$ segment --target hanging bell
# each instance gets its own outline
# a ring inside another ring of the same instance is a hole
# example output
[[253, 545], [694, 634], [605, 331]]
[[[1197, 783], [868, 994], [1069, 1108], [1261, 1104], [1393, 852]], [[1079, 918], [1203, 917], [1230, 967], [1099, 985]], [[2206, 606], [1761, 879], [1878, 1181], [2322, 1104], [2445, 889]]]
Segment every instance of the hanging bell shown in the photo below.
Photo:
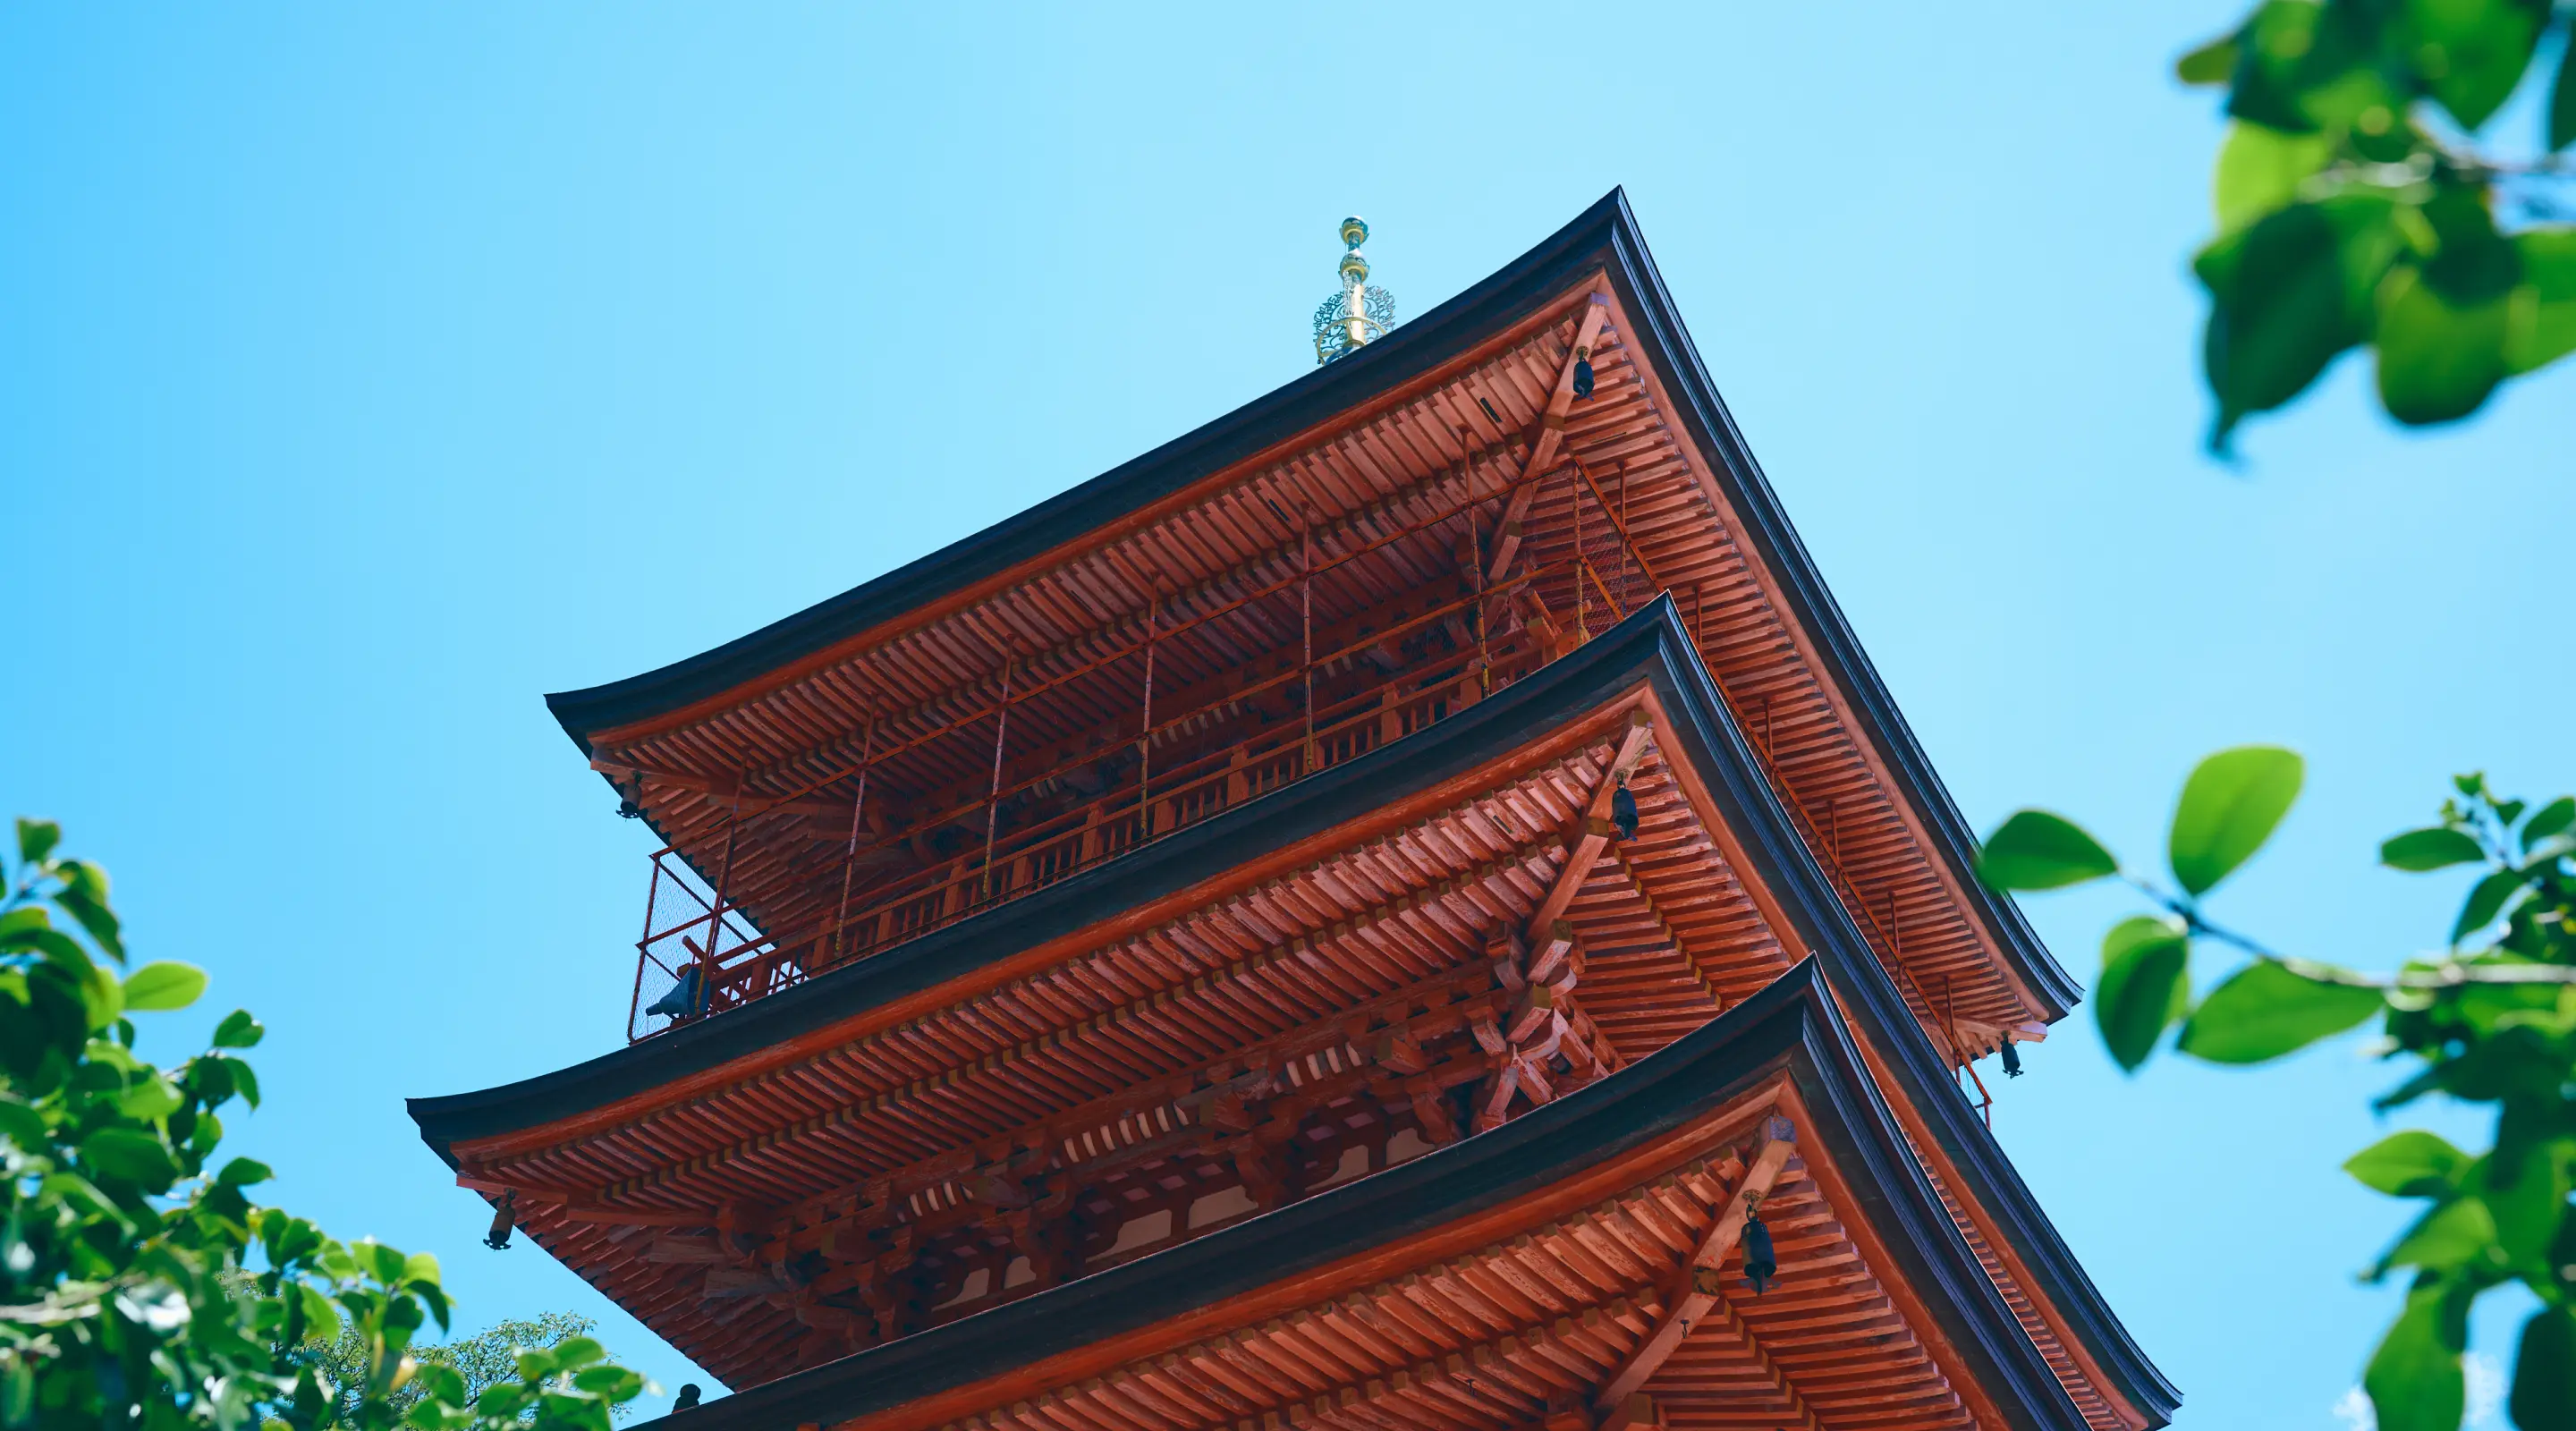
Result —
[[643, 807], [631, 796], [620, 799], [617, 809], [618, 816], [625, 819], [634, 819], [641, 818], [645, 812]]
[[1588, 357], [1588, 349], [1579, 350], [1572, 377], [1572, 396], [1578, 400], [1587, 399], [1593, 394], [1595, 383], [1595, 374]]
[[1622, 776], [1611, 800], [1611, 819], [1621, 841], [1631, 841], [1636, 837], [1639, 820], [1637, 802]]
[[1776, 1255], [1772, 1235], [1757, 1213], [1748, 1210], [1743, 1232], [1744, 1273], [1758, 1296], [1764, 1292], [1777, 1271]]
[[485, 1246], [494, 1250], [506, 1250], [509, 1246], [514, 1223], [515, 1191], [507, 1192], [495, 1208], [494, 1217], [486, 1237], [483, 1241]]
[[2024, 1070], [2016, 1045], [2010, 1034], [2006, 1032], [1999, 1049], [2003, 1069], [2008, 1078], [2017, 1078], [2022, 1076]]

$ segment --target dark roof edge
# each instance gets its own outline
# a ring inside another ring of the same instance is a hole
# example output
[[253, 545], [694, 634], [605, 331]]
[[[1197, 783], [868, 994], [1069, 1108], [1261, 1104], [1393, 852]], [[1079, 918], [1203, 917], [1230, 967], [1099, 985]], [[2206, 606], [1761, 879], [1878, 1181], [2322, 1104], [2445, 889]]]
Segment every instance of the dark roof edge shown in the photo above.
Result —
[[1186, 487], [1441, 364], [1485, 335], [1495, 314], [1528, 305], [1559, 289], [1583, 267], [1564, 260], [1600, 246], [1601, 232], [1627, 215], [1622, 193], [1615, 189], [1549, 238], [1477, 284], [1347, 357], [1317, 369], [1165, 444], [967, 537], [747, 635], [649, 672], [607, 684], [546, 696], [549, 709], [586, 754], [591, 733], [652, 718], [716, 695], [1007, 569]]
[[1621, 190], [1603, 201], [1617, 206], [1618, 221], [1611, 226], [1616, 259], [1608, 275], [1626, 308], [1648, 331], [1625, 337], [1645, 340], [1701, 449], [1720, 458], [1736, 489], [1730, 497], [1749, 530], [1745, 534], [1784, 586], [1784, 595], [1830, 669], [1829, 677], [1848, 694], [1866, 731], [1926, 824], [1940, 858], [2032, 991], [2047, 1004], [2049, 1022], [2063, 1017], [2081, 999], [2082, 989], [2060, 966], [2012, 901], [1989, 891], [1974, 873], [1975, 837], [1841, 611], [1718, 391], [1654, 264]]
[[1865, 1203], [1837, 1215], [1870, 1218], [1956, 1349], [2020, 1431], [2086, 1431], [2083, 1418], [2025, 1336], [1904, 1148], [1901, 1134], [1825, 997], [1812, 959], [1695, 1032], [1622, 1072], [1489, 1132], [1189, 1243], [644, 1425], [679, 1431], [767, 1431], [781, 1425], [836, 1422], [886, 1411], [1208, 1305], [1448, 1223], [1540, 1189], [1709, 1116], [1785, 1066], [1811, 1115], [1800, 1136], [1823, 1142]]
[[407, 1102], [425, 1140], [453, 1165], [449, 1144], [544, 1125], [716, 1067], [972, 973], [992, 961], [1087, 927], [1337, 826], [1467, 770], [1595, 705], [1629, 684], [1652, 646], [1680, 628], [1667, 599], [1647, 606], [1574, 652], [1428, 729], [1306, 778], [1058, 884], [733, 1010], [561, 1070], [486, 1089]]
[[1686, 640], [1669, 645], [1652, 682], [1678, 724], [1693, 764], [1723, 807], [1719, 815], [1744, 839], [1808, 948], [1823, 953], [1825, 973], [1886, 1058], [1908, 1102], [1925, 1120], [1968, 1195], [1989, 1212], [2035, 1284], [2122, 1397], [2161, 1426], [2180, 1405], [2180, 1393], [2138, 1346], [2055, 1228], [2001, 1147], [1961, 1094], [1943, 1058], [1909, 1008], [1782, 804], [1704, 665], [1697, 658], [1673, 659], [1673, 650], [1689, 651]]

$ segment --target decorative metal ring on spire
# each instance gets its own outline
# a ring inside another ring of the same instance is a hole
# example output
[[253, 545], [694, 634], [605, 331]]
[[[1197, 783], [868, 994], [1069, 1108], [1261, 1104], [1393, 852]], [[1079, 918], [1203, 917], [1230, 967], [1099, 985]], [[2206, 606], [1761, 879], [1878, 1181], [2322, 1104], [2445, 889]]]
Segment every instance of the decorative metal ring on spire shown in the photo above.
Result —
[[1386, 289], [1367, 285], [1370, 267], [1360, 248], [1369, 235], [1368, 225], [1357, 215], [1343, 219], [1339, 232], [1347, 250], [1336, 266], [1343, 290], [1318, 307], [1313, 324], [1318, 365], [1333, 361], [1382, 336], [1395, 324], [1394, 298]]

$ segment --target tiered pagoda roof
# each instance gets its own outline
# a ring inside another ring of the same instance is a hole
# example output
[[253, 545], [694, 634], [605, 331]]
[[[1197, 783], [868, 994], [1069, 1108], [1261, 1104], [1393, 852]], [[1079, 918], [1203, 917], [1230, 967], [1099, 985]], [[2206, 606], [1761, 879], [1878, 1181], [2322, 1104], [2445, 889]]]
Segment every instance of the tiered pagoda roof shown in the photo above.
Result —
[[[1187, 1431], [1329, 1424], [1341, 1431], [1617, 1431], [1642, 1418], [1675, 1427], [2160, 1426], [2175, 1404], [2014, 1175], [1979, 1114], [1973, 1061], [2062, 1017], [2075, 991], [2011, 908], [1974, 882], [1966, 830], [1845, 627], [1701, 370], [1618, 194], [1471, 291], [1233, 415], [960, 544], [711, 653], [551, 704], [596, 767], [661, 835], [625, 1050], [519, 1084], [412, 1105], [430, 1145], [539, 1243], [737, 1389], [686, 1421], [1002, 1431]], [[1779, 1281], [1758, 1294], [1743, 1276], [1748, 1221], [1775, 1242]]]

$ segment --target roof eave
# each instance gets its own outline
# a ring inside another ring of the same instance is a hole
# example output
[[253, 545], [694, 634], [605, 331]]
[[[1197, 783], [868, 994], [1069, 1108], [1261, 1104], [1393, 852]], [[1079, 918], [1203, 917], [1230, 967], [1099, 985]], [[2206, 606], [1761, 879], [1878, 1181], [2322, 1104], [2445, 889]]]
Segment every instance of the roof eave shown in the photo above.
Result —
[[1177, 1247], [647, 1424], [688, 1431], [761, 1431], [778, 1425], [862, 1421], [935, 1396], [966, 1390], [1027, 1366], [1409, 1238], [1530, 1194], [1708, 1118], [1785, 1071], [1811, 1119], [1801, 1136], [1819, 1138], [1846, 1176], [1867, 1178], [1869, 1207], [1836, 1209], [1846, 1219], [1867, 1216], [1963, 1361], [2020, 1431], [2085, 1431], [2083, 1418], [2025, 1336], [1940, 1207], [1937, 1194], [1903, 1151], [1902, 1137], [1826, 998], [1812, 959], [1710, 1023], [1638, 1064], [1494, 1130]]

